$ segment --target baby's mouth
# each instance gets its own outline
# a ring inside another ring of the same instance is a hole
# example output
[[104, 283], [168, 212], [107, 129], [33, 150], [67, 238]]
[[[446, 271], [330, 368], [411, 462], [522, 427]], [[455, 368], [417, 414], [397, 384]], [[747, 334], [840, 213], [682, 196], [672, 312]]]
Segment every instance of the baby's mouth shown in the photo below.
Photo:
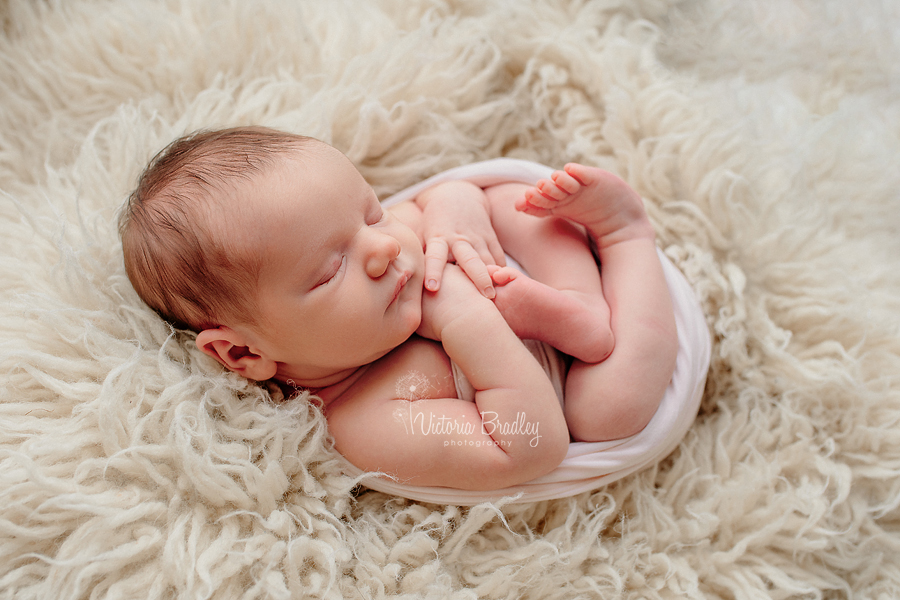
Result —
[[411, 274], [407, 272], [404, 272], [398, 281], [392, 297], [391, 301], [389, 305], [393, 305], [396, 301], [400, 294], [402, 290], [411, 278]]

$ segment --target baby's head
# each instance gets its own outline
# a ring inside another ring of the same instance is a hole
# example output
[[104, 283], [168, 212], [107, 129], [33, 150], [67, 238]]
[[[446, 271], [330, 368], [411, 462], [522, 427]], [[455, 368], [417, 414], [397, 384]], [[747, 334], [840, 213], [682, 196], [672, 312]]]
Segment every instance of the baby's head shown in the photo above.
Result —
[[229, 230], [247, 208], [234, 196], [238, 185], [261, 175], [287, 153], [299, 151], [317, 142], [310, 138], [268, 129], [247, 127], [215, 131], [202, 131], [178, 139], [155, 156], [142, 174], [121, 215], [120, 227], [126, 271], [137, 292], [147, 304], [173, 325], [198, 332], [223, 322], [243, 321], [254, 324], [257, 311], [255, 283], [260, 268], [259, 255], [236, 244], [235, 233]]
[[120, 227], [127, 273], [140, 297], [170, 323], [198, 332], [197, 346], [229, 368], [252, 379], [291, 379], [302, 386], [321, 387], [350, 370], [381, 357], [415, 332], [421, 313], [422, 248], [418, 235], [382, 210], [375, 194], [349, 160], [332, 147], [313, 139], [263, 128], [240, 128], [189, 135], [174, 142], [152, 160], [123, 211]]

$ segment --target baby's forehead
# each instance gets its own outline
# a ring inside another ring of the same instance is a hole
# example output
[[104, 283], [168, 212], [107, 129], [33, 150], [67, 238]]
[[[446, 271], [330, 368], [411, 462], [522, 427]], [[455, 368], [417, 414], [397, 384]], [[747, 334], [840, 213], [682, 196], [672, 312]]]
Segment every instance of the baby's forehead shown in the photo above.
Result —
[[217, 193], [210, 203], [210, 209], [205, 216], [213, 227], [225, 228], [224, 234], [246, 239], [248, 233], [254, 233], [250, 240], [255, 243], [268, 243], [267, 233], [289, 229], [305, 230], [306, 235], [319, 240], [347, 220], [364, 218], [373, 200], [377, 205], [377, 199], [372, 190], [352, 164], [341, 152], [324, 143], [315, 141], [301, 148], [286, 149], [261, 168], [243, 174]]

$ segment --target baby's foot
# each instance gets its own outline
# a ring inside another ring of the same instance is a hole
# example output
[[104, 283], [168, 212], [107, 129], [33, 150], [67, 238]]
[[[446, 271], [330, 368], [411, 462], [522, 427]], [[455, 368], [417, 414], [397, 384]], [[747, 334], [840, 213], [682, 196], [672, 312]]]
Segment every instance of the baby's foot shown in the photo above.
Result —
[[489, 271], [496, 286], [494, 302], [514, 333], [521, 338], [541, 340], [562, 352], [588, 363], [600, 362], [609, 356], [613, 349], [614, 340], [610, 324], [610, 312], [604, 298], [573, 291], [561, 291], [539, 282], [510, 267], [488, 266]]
[[655, 234], [647, 216], [640, 196], [621, 179], [611, 173], [595, 167], [589, 167], [575, 163], [569, 163], [561, 170], [555, 171], [549, 179], [542, 179], [532, 188], [528, 189], [516, 204], [517, 210], [537, 216], [559, 216], [583, 225], [600, 249], [622, 241], [640, 237], [654, 239]]

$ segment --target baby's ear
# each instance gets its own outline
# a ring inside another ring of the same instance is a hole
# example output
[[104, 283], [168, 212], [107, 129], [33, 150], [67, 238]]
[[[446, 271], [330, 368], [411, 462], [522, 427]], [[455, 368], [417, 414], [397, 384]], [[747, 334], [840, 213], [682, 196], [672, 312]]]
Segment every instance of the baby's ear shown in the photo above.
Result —
[[202, 330], [196, 337], [196, 345], [203, 352], [217, 360], [227, 368], [249, 379], [260, 381], [268, 380], [275, 376], [277, 369], [277, 363], [254, 351], [247, 343], [240, 334], [227, 327]]

